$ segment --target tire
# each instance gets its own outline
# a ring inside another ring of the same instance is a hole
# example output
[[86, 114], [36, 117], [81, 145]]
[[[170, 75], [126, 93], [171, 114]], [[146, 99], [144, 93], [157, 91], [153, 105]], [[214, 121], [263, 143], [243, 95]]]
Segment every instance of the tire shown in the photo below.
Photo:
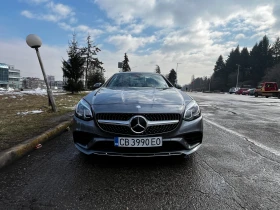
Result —
[[258, 93], [253, 94], [256, 96], [254, 97], [258, 97]]
[[269, 96], [266, 96], [266, 98], [269, 98]]

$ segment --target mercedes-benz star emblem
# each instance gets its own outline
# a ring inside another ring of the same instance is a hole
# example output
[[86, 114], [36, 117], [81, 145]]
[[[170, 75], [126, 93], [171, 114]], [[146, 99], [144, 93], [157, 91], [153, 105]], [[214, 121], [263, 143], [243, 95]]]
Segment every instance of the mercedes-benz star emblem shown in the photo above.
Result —
[[144, 132], [146, 130], [147, 126], [147, 120], [142, 116], [135, 116], [131, 118], [130, 123], [131, 130], [135, 133], [139, 134]]

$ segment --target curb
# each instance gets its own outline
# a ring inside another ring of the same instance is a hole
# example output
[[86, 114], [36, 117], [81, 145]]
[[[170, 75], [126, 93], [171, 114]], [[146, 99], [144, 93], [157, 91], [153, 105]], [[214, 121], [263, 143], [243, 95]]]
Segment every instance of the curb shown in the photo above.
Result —
[[6, 166], [19, 159], [26, 154], [32, 151], [36, 146], [37, 145], [47, 141], [51, 139], [60, 134], [67, 129], [67, 127], [71, 126], [73, 122], [74, 121], [70, 120], [62, 123], [40, 135], [33, 138], [27, 140], [23, 142], [18, 145], [4, 151], [0, 152], [0, 169]]

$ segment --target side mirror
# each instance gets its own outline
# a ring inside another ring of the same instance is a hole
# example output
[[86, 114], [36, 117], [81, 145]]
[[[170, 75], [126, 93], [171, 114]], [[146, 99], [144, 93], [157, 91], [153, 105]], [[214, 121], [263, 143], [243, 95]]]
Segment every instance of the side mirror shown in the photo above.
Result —
[[175, 86], [175, 88], [179, 89], [183, 88], [178, 84], [173, 85]]
[[95, 83], [94, 86], [94, 88], [98, 88], [102, 86], [102, 83]]

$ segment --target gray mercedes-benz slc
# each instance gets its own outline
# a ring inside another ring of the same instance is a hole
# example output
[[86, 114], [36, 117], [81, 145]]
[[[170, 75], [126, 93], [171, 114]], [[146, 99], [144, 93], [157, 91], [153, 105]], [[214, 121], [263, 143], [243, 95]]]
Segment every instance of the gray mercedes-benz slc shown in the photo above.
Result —
[[114, 156], [135, 157], [167, 156], [178, 155], [187, 155], [196, 151], [202, 143], [203, 135], [203, 121], [200, 108], [193, 98], [187, 95], [187, 93], [177, 89], [162, 75], [154, 73], [131, 72], [115, 73], [106, 83], [83, 98], [79, 102], [76, 106], [74, 118], [73, 133], [73, 137], [75, 145], [82, 153], [89, 154]]

